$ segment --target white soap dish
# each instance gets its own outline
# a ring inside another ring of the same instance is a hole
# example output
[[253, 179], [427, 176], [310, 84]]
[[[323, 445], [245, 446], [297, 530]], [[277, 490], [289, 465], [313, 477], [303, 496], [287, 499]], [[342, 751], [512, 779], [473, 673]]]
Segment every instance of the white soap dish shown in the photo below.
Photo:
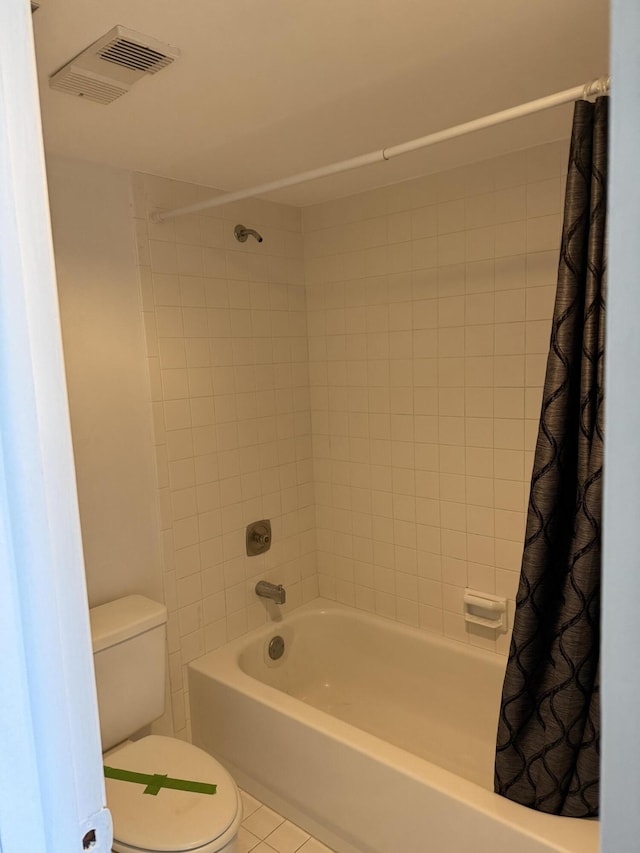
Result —
[[464, 621], [498, 631], [505, 631], [507, 627], [507, 620], [506, 615], [507, 611], [506, 598], [467, 588], [464, 593], [463, 600]]

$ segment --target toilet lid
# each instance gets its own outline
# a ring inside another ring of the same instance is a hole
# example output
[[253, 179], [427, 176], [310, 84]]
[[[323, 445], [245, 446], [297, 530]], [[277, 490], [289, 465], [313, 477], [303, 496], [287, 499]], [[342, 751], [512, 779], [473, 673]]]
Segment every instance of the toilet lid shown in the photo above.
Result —
[[202, 750], [188, 743], [173, 738], [151, 735], [134, 742], [129, 742], [105, 756], [105, 764], [110, 767], [146, 774], [158, 774], [189, 781], [211, 783], [217, 786], [216, 793], [212, 795], [161, 787], [157, 795], [144, 794], [144, 785], [132, 782], [106, 778], [107, 804], [111, 812], [114, 826], [114, 841], [143, 850], [167, 853], [193, 850], [208, 844], [225, 833], [235, 819], [240, 808], [238, 790], [229, 773], [213, 758]]

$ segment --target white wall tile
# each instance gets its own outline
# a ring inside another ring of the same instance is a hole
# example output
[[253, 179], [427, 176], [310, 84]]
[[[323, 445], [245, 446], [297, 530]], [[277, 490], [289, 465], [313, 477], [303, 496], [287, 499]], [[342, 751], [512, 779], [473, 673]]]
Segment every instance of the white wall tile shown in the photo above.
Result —
[[[505, 654], [508, 646], [480, 632], [470, 632], [461, 617], [461, 592], [466, 584], [513, 598], [517, 586], [530, 470], [546, 362], [557, 272], [566, 143], [552, 144], [361, 195], [348, 202], [318, 206], [304, 211], [311, 398], [313, 420], [318, 534], [321, 544], [319, 586], [321, 593], [375, 613]], [[372, 566], [363, 560], [353, 569], [343, 547], [357, 530], [363, 544], [373, 535]], [[346, 209], [353, 232], [345, 230]], [[354, 239], [361, 253], [353, 256]]]
[[[166, 228], [148, 227], [140, 210], [138, 237], [157, 450], [157, 466], [168, 602], [171, 606], [172, 700], [179, 734], [188, 724], [181, 665], [262, 623], [264, 611], [251, 600], [251, 578], [261, 574], [288, 585], [291, 607], [318, 594], [427, 630], [505, 653], [506, 645], [467, 628], [461, 615], [461, 593], [466, 584], [513, 598], [517, 586], [528, 488], [555, 293], [566, 144], [554, 144], [303, 210], [304, 247], [300, 212], [264, 202], [247, 202], [246, 213], [265, 234], [265, 243], [239, 250], [232, 237], [233, 220], [213, 215], [186, 218]], [[272, 516], [275, 543], [261, 570], [243, 555], [243, 527], [252, 518]], [[196, 188], [153, 179], [156, 197], [198, 193]], [[301, 279], [303, 250], [306, 298]]]
[[[313, 527], [310, 397], [308, 383], [305, 292], [298, 260], [302, 254], [299, 212], [265, 202], [248, 202], [243, 217], [264, 233], [265, 243], [239, 248], [231, 236], [236, 219], [222, 219], [219, 214], [181, 218], [169, 226], [139, 229], [144, 251], [139, 256], [154, 300], [145, 302], [153, 399], [162, 404], [156, 413], [157, 468], [167, 587], [179, 618], [170, 627], [171, 651], [182, 664], [262, 623], [265, 610], [254, 603], [251, 584], [247, 589], [247, 572], [288, 585], [288, 609], [317, 593], [315, 538]], [[244, 525], [260, 517], [272, 518], [274, 537], [273, 549], [248, 567], [244, 553]], [[186, 732], [184, 681], [174, 665], [171, 684], [176, 732]], [[144, 177], [158, 197], [164, 194], [176, 205], [176, 192], [185, 196], [184, 203], [200, 189], [155, 178]], [[379, 246], [387, 241], [387, 219], [369, 224], [362, 233], [363, 244]], [[409, 216], [389, 222], [389, 234], [410, 238]], [[345, 332], [344, 308], [329, 315], [329, 332]], [[136, 221], [146, 226], [147, 211], [141, 196]], [[340, 597], [355, 606], [355, 597], [343, 587]], [[327, 240], [316, 244], [318, 252], [331, 244]], [[361, 434], [356, 420], [352, 434]], [[325, 359], [326, 347], [315, 354]]]

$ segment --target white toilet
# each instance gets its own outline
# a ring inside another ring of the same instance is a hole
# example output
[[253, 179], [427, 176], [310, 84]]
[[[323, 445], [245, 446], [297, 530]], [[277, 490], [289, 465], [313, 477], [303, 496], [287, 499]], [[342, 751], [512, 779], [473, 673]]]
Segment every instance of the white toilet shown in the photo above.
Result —
[[127, 780], [106, 778], [107, 803], [112, 815], [114, 830], [113, 852], [122, 853], [236, 853], [236, 838], [242, 815], [239, 792], [231, 776], [216, 760], [199, 748], [178, 739], [153, 735], [135, 741], [125, 740], [159, 717], [164, 710], [166, 610], [161, 604], [135, 594], [92, 609], [90, 614], [104, 763], [111, 768], [142, 774], [217, 785], [216, 794], [210, 794], [160, 787], [156, 795], [143, 793], [146, 785]]

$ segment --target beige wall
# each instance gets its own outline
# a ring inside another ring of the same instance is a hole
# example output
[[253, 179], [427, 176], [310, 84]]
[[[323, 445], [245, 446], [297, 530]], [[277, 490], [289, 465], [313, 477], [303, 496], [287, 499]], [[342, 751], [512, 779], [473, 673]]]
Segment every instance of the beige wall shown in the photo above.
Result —
[[89, 600], [92, 606], [134, 592], [162, 598], [159, 530], [143, 329], [140, 314], [140, 291], [135, 259], [129, 173], [75, 161], [52, 159], [48, 162], [48, 179], [76, 471]]
[[466, 642], [506, 652], [509, 637], [466, 625], [461, 614], [464, 586], [513, 598], [517, 587], [533, 448], [535, 444], [557, 270], [567, 143], [555, 143], [303, 210], [320, 593], [324, 596]]
[[[305, 299], [300, 212], [294, 208], [254, 201], [156, 225], [148, 220], [149, 209], [186, 205], [213, 191], [152, 176], [135, 175], [134, 180], [137, 235], [153, 405], [164, 560], [173, 716], [177, 735], [189, 736], [185, 667], [191, 660], [265, 622], [268, 608], [254, 593], [255, 582], [262, 578], [286, 585], [288, 609], [317, 596]], [[250, 521], [271, 518], [274, 544], [267, 554], [249, 558], [245, 552], [245, 528]], [[237, 243], [232, 234], [238, 221], [263, 232], [264, 242]]]

